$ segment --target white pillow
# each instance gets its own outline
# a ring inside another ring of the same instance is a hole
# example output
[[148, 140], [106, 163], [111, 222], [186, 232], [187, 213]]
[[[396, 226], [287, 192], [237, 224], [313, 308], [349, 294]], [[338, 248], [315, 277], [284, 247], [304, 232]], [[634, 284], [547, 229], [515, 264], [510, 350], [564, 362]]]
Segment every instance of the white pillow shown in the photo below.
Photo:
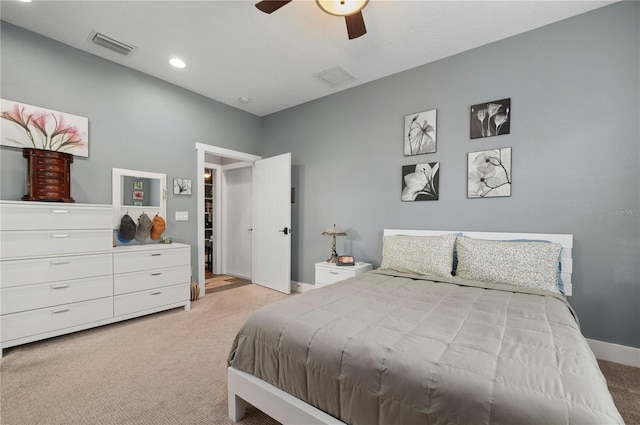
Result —
[[561, 244], [542, 241], [523, 242], [519, 241], [498, 241], [474, 239], [465, 236], [456, 238], [457, 263], [456, 276], [464, 279], [534, 288], [560, 293], [557, 284], [557, 277], [560, 254], [562, 248]]
[[408, 236], [402, 235], [384, 236], [383, 243], [381, 269], [392, 270], [400, 272], [424, 275], [451, 276], [453, 261], [453, 251], [456, 238], [456, 234], [448, 234], [440, 236]]

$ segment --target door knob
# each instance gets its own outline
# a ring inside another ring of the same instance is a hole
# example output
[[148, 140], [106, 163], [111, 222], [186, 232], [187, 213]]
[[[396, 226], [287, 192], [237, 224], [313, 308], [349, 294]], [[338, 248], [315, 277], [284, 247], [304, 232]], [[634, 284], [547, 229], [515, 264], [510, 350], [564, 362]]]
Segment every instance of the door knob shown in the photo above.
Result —
[[283, 232], [286, 235], [290, 233], [290, 229], [288, 227], [284, 227], [281, 231], [280, 229], [279, 232]]

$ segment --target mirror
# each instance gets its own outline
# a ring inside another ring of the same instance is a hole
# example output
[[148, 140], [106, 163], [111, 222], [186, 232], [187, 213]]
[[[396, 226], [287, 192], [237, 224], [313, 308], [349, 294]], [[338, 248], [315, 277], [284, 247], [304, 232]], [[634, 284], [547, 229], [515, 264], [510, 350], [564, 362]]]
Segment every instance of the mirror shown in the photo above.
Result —
[[166, 175], [164, 174], [145, 172], [143, 171], [112, 168], [112, 201], [114, 212], [114, 219], [113, 224], [115, 229], [119, 228], [122, 216], [128, 213], [137, 223], [137, 218], [144, 212], [152, 219], [157, 213], [168, 222], [166, 215], [166, 201], [167, 197], [166, 184]]

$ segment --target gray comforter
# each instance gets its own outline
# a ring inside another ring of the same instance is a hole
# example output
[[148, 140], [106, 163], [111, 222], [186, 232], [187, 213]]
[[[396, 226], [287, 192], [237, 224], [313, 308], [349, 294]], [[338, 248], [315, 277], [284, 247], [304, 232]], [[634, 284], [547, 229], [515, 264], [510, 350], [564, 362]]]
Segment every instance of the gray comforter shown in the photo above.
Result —
[[569, 307], [563, 297], [548, 293], [527, 293], [504, 285], [496, 286], [451, 279], [435, 281], [422, 277], [393, 276], [378, 271], [366, 273], [344, 281], [270, 304], [255, 312], [237, 334], [229, 356], [229, 365], [262, 379], [349, 424], [618, 424], [623, 422], [613, 402], [605, 381]]

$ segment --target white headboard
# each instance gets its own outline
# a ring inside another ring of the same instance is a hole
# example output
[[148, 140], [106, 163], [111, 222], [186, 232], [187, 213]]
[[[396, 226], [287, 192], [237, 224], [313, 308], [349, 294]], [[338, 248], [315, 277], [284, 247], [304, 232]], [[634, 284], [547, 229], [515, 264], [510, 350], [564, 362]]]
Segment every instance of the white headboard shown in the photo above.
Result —
[[560, 261], [561, 265], [561, 276], [564, 287], [565, 295], [571, 296], [572, 292], [572, 283], [571, 279], [572, 271], [572, 258], [573, 234], [553, 234], [529, 233], [480, 232], [466, 231], [421, 230], [405, 229], [384, 229], [383, 236], [394, 235], [421, 236], [436, 236], [453, 233], [460, 234], [472, 238], [490, 240], [514, 240], [518, 239], [543, 240], [561, 244], [563, 249], [562, 249]]

